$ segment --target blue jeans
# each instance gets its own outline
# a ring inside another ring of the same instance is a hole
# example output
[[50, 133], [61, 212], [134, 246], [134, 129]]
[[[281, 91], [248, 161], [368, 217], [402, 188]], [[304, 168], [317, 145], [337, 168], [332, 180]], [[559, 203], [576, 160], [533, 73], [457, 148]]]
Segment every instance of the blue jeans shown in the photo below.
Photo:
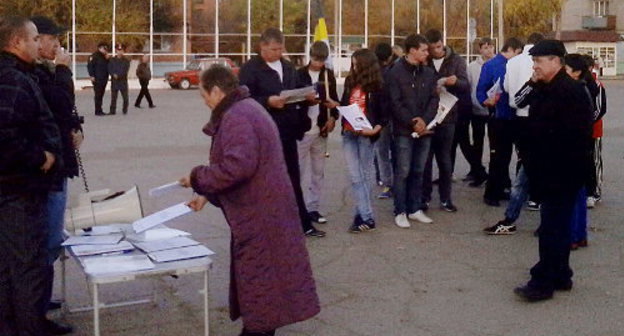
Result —
[[529, 186], [527, 174], [526, 174], [524, 165], [520, 165], [519, 170], [513, 183], [509, 202], [507, 208], [505, 212], [505, 219], [510, 223], [515, 222], [519, 217], [521, 211], [524, 205], [528, 198], [529, 194]]
[[572, 219], [572, 223], [571, 234], [572, 243], [577, 243], [583, 240], [587, 240], [587, 226], [588, 222], [587, 209], [587, 196], [586, 189], [584, 186], [579, 193], [575, 205], [574, 214]]
[[374, 158], [373, 144], [370, 138], [356, 135], [348, 132], [344, 132], [343, 137], [343, 149], [356, 205], [355, 210], [355, 214], [360, 216], [363, 221], [373, 219], [373, 213], [371, 197], [373, 182], [374, 168], [373, 164]]
[[407, 136], [397, 136], [394, 141], [395, 149], [392, 154], [395, 154], [394, 181], [393, 191], [394, 195], [394, 208], [395, 215], [403, 213], [413, 213], [421, 209], [422, 203], [423, 177], [427, 156], [430, 148], [431, 140], [430, 136], [415, 139]]
[[48, 195], [47, 206], [47, 219], [46, 217], [48, 231], [47, 234], [47, 241], [46, 245], [48, 250], [48, 264], [53, 265], [60, 255], [62, 249], [61, 245], [64, 240], [64, 219], [67, 197], [67, 179], [64, 179], [61, 191], [50, 191]]

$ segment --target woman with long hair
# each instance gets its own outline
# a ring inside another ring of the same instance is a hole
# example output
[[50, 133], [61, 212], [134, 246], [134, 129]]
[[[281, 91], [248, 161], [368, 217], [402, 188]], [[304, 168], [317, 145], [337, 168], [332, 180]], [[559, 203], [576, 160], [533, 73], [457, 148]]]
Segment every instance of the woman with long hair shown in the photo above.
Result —
[[346, 119], [342, 117], [342, 130], [344, 154], [355, 200], [355, 213], [353, 222], [349, 229], [352, 234], [376, 229], [376, 225], [373, 215], [371, 197], [373, 181], [374, 168], [373, 164], [374, 158], [373, 144], [377, 139], [381, 130], [387, 123], [384, 105], [385, 99], [382, 88], [382, 76], [377, 58], [373, 51], [366, 49], [360, 49], [353, 54], [351, 68], [346, 80], [341, 105], [345, 106], [356, 104], [361, 110], [372, 126], [372, 129], [355, 130]]

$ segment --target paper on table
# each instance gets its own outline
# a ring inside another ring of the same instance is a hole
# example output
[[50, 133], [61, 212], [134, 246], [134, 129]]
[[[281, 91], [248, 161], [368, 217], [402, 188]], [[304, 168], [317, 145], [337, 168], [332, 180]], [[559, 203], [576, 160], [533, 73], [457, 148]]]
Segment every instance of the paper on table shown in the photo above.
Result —
[[183, 247], [190, 246], [199, 245], [200, 243], [194, 240], [187, 237], [175, 237], [170, 239], [160, 240], [148, 242], [135, 242], [134, 245], [138, 248], [147, 253], [158, 251], [167, 250]]
[[71, 236], [66, 240], [62, 244], [62, 246], [83, 245], [105, 245], [116, 244], [123, 238], [123, 234], [112, 234], [110, 235], [83, 236]]
[[289, 104], [298, 102], [306, 100], [306, 95], [312, 92], [315, 92], [314, 86], [310, 86], [302, 88], [289, 90], [285, 90], [280, 92], [280, 97], [286, 98], [286, 104]]
[[126, 239], [133, 242], [144, 242], [168, 239], [180, 236], [190, 236], [191, 234], [187, 232], [179, 230], [166, 227], [162, 225], [159, 227], [150, 229], [139, 234], [133, 233], [126, 235]]
[[133, 223], [133, 228], [136, 233], [140, 233], [153, 227], [178, 217], [192, 212], [192, 209], [188, 207], [185, 203], [180, 203], [178, 204], [157, 212], [151, 215], [145, 217], [138, 220]]
[[341, 106], [337, 107], [338, 110], [343, 117], [347, 119], [347, 120], [354, 130], [359, 131], [365, 129], [372, 129], [372, 126], [360, 108], [357, 104], [352, 104], [348, 106]]
[[178, 181], [174, 182], [157, 187], [153, 188], [149, 190], [149, 196], [152, 197], [159, 197], [172, 191], [185, 189], [184, 188]]
[[98, 235], [109, 235], [117, 233], [123, 233], [126, 228], [131, 227], [131, 223], [116, 223], [113, 224], [98, 226], [91, 227], [90, 231], [83, 231], [82, 235], [89, 235], [93, 236]]
[[77, 245], [71, 246], [72, 252], [77, 256], [82, 256], [102, 254], [129, 251], [134, 250], [134, 246], [126, 241], [122, 241], [117, 244], [97, 245]]
[[206, 247], [202, 245], [197, 245], [191, 246], [167, 250], [153, 252], [148, 254], [149, 257], [156, 262], [166, 262], [171, 261], [188, 259], [202, 257], [215, 254], [215, 253]]
[[131, 255], [109, 256], [98, 256], [81, 258], [80, 260], [84, 267], [86, 273], [95, 275], [98, 274], [117, 273], [121, 273], [151, 269], [155, 267], [151, 260], [145, 255], [141, 254], [142, 255]]

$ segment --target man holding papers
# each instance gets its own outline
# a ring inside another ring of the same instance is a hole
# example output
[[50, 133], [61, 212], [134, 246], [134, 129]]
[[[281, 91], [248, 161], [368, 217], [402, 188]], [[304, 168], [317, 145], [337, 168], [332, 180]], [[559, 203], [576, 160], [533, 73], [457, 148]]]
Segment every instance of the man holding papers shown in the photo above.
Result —
[[311, 318], [320, 311], [320, 307], [295, 199], [282, 152], [278, 131], [270, 116], [263, 107], [250, 97], [246, 88], [239, 86], [236, 78], [229, 69], [221, 66], [213, 66], [201, 75], [201, 93], [206, 103], [212, 110], [210, 121], [204, 128], [204, 132], [212, 137], [209, 164], [195, 167], [189, 176], [180, 180], [185, 187], [190, 187], [201, 196], [195, 198], [188, 205], [195, 210], [200, 210], [208, 200], [222, 209], [231, 230], [231, 258], [230, 314], [233, 319], [242, 318], [244, 329], [242, 335], [274, 335], [276, 328]]
[[[427, 40], [421, 35], [412, 34], [407, 37], [405, 41], [406, 56], [398, 60], [389, 73], [387, 85], [392, 106], [392, 124], [395, 141], [394, 200], [395, 224], [402, 228], [410, 228], [409, 218], [424, 223], [433, 222], [421, 209], [422, 205], [422, 196], [423, 174], [431, 140], [431, 136], [424, 136], [428, 133], [426, 126], [435, 117], [439, 102], [439, 98], [436, 89], [436, 78], [433, 70], [425, 65], [429, 54]], [[412, 137], [413, 132], [417, 133], [419, 137]]]

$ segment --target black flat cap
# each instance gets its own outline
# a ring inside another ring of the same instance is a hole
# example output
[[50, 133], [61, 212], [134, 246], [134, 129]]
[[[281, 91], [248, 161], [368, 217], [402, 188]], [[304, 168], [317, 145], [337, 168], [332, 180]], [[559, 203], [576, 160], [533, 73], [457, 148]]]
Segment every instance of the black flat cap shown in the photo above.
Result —
[[567, 53], [564, 45], [561, 41], [557, 40], [543, 40], [539, 42], [533, 47], [529, 51], [530, 56], [553, 56], [564, 57]]
[[57, 26], [54, 21], [47, 17], [41, 16], [35, 16], [29, 19], [34, 23], [38, 30], [39, 34], [52, 35], [61, 35], [65, 33], [67, 29], [63, 27]]

